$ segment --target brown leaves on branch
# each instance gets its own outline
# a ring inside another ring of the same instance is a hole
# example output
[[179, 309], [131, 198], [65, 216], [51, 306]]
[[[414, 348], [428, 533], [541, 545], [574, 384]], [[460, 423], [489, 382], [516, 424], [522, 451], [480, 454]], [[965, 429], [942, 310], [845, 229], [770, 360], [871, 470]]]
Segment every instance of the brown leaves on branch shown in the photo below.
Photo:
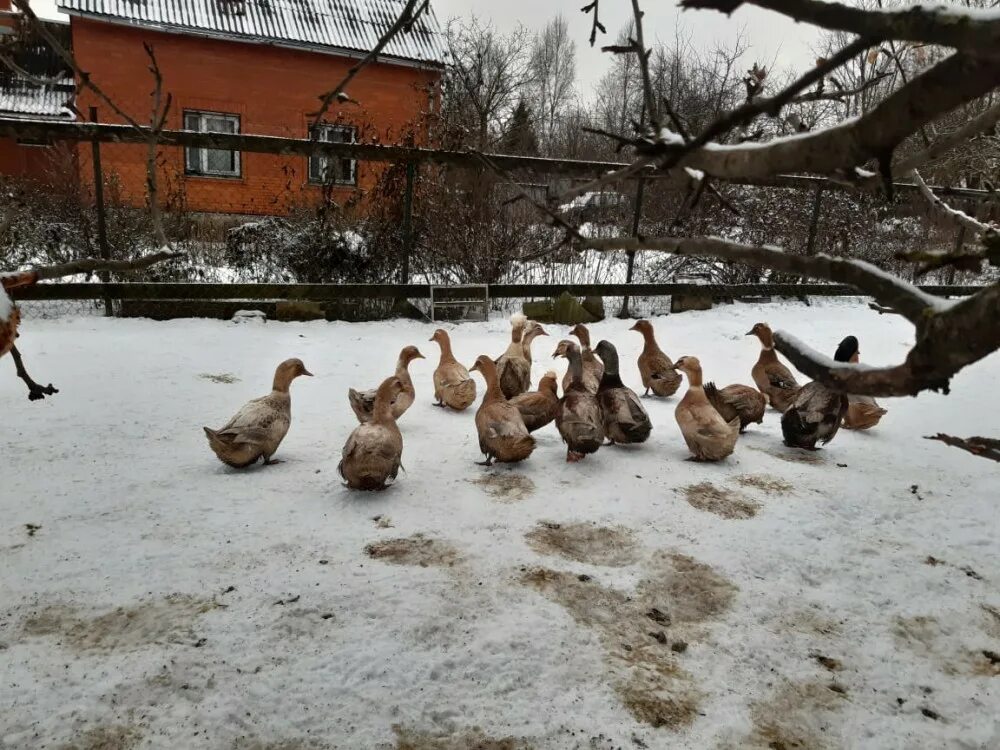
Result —
[[940, 441], [950, 446], [959, 448], [969, 452], [976, 456], [1000, 462], [1000, 440], [982, 437], [960, 438], [941, 433], [933, 436], [925, 436], [925, 439]]

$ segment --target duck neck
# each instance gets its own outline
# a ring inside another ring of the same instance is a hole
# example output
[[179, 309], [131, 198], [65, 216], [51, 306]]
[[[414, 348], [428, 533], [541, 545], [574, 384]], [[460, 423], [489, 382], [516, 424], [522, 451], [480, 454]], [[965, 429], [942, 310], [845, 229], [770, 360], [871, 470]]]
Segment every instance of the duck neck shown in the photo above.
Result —
[[601, 357], [604, 367], [600, 385], [602, 388], [615, 387], [621, 387], [623, 384], [620, 377], [619, 368], [619, 360], [617, 352], [608, 350], [601, 349], [603, 356]]
[[395, 376], [405, 384], [410, 383], [410, 377], [408, 371], [408, 367], [410, 360], [404, 357], [400, 357], [397, 362], [395, 372]]
[[273, 381], [272, 388], [273, 392], [288, 394], [291, 382], [295, 377], [297, 376], [286, 371], [279, 369], [275, 374]]
[[650, 328], [642, 328], [641, 333], [644, 339], [644, 346], [643, 353], [655, 353], [660, 350], [656, 341], [654, 331]]
[[571, 381], [571, 385], [582, 384], [583, 371], [582, 366], [582, 358], [579, 350], [574, 347], [568, 350], [566, 356], [569, 363], [569, 372]]
[[588, 329], [580, 325], [577, 330], [577, 337], [581, 343], [581, 347], [586, 350], [589, 350], [591, 346], [591, 342]]
[[540, 334], [535, 328], [524, 335], [522, 342], [522, 349], [524, 354], [530, 361], [531, 357], [531, 345], [533, 341]]
[[697, 368], [688, 373], [689, 385], [691, 389], [698, 389], [703, 391], [703, 374], [701, 369]]
[[495, 364], [492, 360], [484, 359], [480, 364], [480, 370], [483, 376], [486, 386], [486, 393], [484, 397], [484, 403], [487, 403], [506, 400], [500, 387], [498, 381], [497, 372]]
[[373, 410], [373, 422], [380, 423], [393, 422], [391, 393], [388, 387], [383, 386], [378, 389], [376, 395]]
[[539, 385], [539, 393], [548, 394], [556, 398], [558, 396], [556, 379], [551, 377], [544, 377]]
[[441, 350], [440, 363], [450, 363], [456, 361], [452, 351], [450, 340], [447, 336], [443, 336], [438, 342]]

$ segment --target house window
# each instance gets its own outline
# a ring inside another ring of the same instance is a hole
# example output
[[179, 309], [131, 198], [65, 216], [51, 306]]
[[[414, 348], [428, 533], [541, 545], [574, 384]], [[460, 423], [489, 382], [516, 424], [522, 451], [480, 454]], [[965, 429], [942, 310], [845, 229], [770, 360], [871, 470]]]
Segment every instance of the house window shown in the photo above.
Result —
[[[241, 160], [239, 151], [202, 148], [185, 148], [185, 172], [192, 175], [236, 177], [241, 176]], [[184, 111], [184, 129], [201, 132], [219, 132], [236, 134], [240, 132], [240, 117], [236, 115], [196, 111]]]
[[[344, 185], [355, 185], [357, 180], [357, 164], [354, 159], [314, 155], [309, 158], [309, 181], [314, 183]], [[356, 139], [356, 131], [353, 127], [336, 125], [322, 125], [312, 128], [311, 135], [314, 139], [325, 142], [342, 143], [354, 143]]]

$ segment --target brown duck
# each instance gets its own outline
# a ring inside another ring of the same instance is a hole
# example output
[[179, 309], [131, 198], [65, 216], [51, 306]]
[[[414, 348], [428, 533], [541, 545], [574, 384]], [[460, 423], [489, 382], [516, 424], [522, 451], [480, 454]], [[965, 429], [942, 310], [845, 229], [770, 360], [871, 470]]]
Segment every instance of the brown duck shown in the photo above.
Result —
[[487, 457], [480, 465], [490, 466], [495, 461], [506, 463], [519, 462], [529, 457], [535, 447], [535, 440], [530, 435], [519, 410], [505, 398], [500, 388], [495, 363], [489, 356], [480, 355], [471, 370], [480, 372], [485, 380], [486, 392], [475, 418], [481, 452]]
[[527, 317], [519, 312], [511, 316], [511, 340], [505, 353], [495, 360], [499, 384], [506, 398], [511, 398], [530, 389], [530, 362], [526, 357], [522, 341], [527, 323]]
[[567, 340], [560, 342], [554, 353], [554, 357], [563, 356], [569, 361], [570, 385], [565, 391], [556, 418], [556, 425], [567, 447], [567, 462], [576, 462], [597, 451], [604, 442], [605, 437], [602, 412], [596, 395], [588, 390], [583, 381], [583, 369], [580, 351], [576, 344]]
[[709, 401], [703, 389], [702, 370], [699, 360], [691, 356], [684, 356], [674, 366], [689, 377], [689, 389], [675, 409], [675, 417], [685, 441], [695, 460], [702, 461], [718, 461], [730, 455], [733, 451], [739, 434], [740, 421], [737, 416], [727, 422]]
[[401, 465], [402, 439], [393, 411], [393, 405], [404, 392], [404, 386], [397, 377], [393, 376], [384, 381], [376, 391], [371, 418], [354, 429], [344, 446], [338, 470], [349, 488], [368, 491], [384, 489], [388, 484], [395, 480]]
[[530, 391], [510, 399], [510, 403], [517, 407], [529, 432], [533, 432], [545, 426], [554, 420], [560, 408], [560, 402], [557, 390], [557, 374], [553, 371], [549, 371], [541, 378], [537, 391]]
[[[877, 425], [883, 416], [887, 413], [886, 409], [880, 407], [872, 397], [848, 394], [848, 410], [844, 417], [842, 426], [847, 429], [858, 430], [867, 430]], [[860, 362], [860, 355], [857, 338], [853, 336], [848, 336], [841, 342], [835, 355], [835, 360], [855, 364]]]
[[762, 423], [767, 404], [766, 397], [756, 389], [742, 384], [735, 384], [719, 389], [711, 381], [703, 386], [706, 397], [727, 423], [734, 418], [740, 418], [740, 433], [744, 432], [749, 423]]
[[677, 391], [681, 383], [682, 378], [674, 368], [674, 362], [661, 350], [656, 341], [653, 326], [648, 320], [639, 320], [629, 329], [640, 332], [644, 339], [644, 348], [638, 359], [638, 365], [643, 386], [646, 389], [644, 395], [648, 396], [651, 390], [655, 396], [669, 397]]
[[302, 375], [312, 376], [300, 359], [290, 359], [281, 363], [276, 369], [271, 393], [266, 396], [252, 400], [243, 406], [225, 426], [218, 430], [203, 427], [211, 449], [223, 463], [236, 468], [244, 468], [253, 464], [263, 457], [264, 465], [280, 463], [272, 458], [289, 429], [291, 419], [289, 386], [294, 379]]
[[438, 343], [441, 350], [440, 361], [433, 375], [435, 405], [461, 411], [467, 408], [474, 402], [476, 395], [476, 385], [468, 370], [456, 360], [452, 352], [450, 339], [446, 331], [437, 328], [430, 340]]
[[[397, 363], [394, 376], [400, 381], [402, 389], [392, 404], [392, 410], [393, 418], [398, 420], [415, 401], [415, 390], [408, 369], [409, 364], [415, 359], [423, 359], [424, 357], [415, 346], [408, 346], [401, 350]], [[348, 395], [351, 407], [361, 424], [371, 420], [373, 413], [377, 389], [371, 389], [364, 391], [358, 391], [351, 388]]]
[[602, 413], [605, 434], [611, 443], [627, 444], [644, 442], [650, 436], [652, 425], [649, 416], [636, 394], [622, 383], [619, 373], [619, 360], [617, 350], [610, 342], [603, 340], [597, 344], [596, 353], [604, 364], [601, 382], [597, 394]]
[[[597, 357], [591, 347], [591, 341], [588, 328], [582, 324], [577, 324], [568, 334], [579, 338], [581, 349], [581, 358], [583, 369], [583, 382], [588, 391], [596, 394], [600, 384], [604, 369], [604, 365]], [[563, 379], [563, 387], [564, 393], [569, 386], [571, 378], [568, 370]]]
[[783, 412], [792, 404], [800, 387], [791, 371], [779, 360], [774, 348], [773, 332], [767, 323], [757, 323], [746, 335], [756, 336], [761, 342], [761, 351], [758, 360], [751, 370], [752, 377], [757, 387], [773, 408]]

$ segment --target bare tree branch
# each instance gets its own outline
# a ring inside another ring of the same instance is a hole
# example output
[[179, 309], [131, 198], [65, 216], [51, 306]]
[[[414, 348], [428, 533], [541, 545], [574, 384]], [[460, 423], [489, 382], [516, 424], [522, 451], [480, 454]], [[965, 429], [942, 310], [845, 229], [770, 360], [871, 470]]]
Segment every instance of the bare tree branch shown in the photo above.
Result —
[[321, 106], [319, 110], [312, 114], [314, 127], [320, 123], [335, 99], [342, 102], [353, 101], [345, 92], [346, 88], [361, 71], [368, 65], [376, 61], [380, 53], [397, 34], [411, 30], [414, 24], [423, 13], [427, 12], [429, 5], [429, 0], [407, 0], [399, 16], [368, 53], [350, 68], [344, 79], [334, 88], [320, 95]]
[[992, 133], [1000, 122], [1000, 101], [981, 114], [953, 132], [938, 138], [925, 150], [908, 157], [893, 165], [894, 172], [904, 174], [942, 156], [952, 149], [962, 145], [979, 135]]
[[931, 191], [917, 170], [912, 170], [911, 176], [924, 198], [931, 204], [933, 208], [946, 217], [954, 224], [960, 227], [964, 227], [977, 235], [989, 231], [996, 231], [996, 227], [979, 221], [960, 210], [952, 208]]
[[959, 448], [977, 456], [1000, 462], [1000, 440], [982, 437], [960, 438], [941, 433], [933, 436], [925, 436], [925, 439], [940, 441], [950, 446]]
[[[824, 28], [850, 32], [864, 36], [937, 44], [981, 55], [997, 57], [1000, 53], [1000, 19], [996, 15], [967, 8], [956, 8], [946, 4], [906, 5], [898, 9], [886, 10], [865, 9], [826, 0], [745, 0], [748, 3]], [[744, 0], [681, 0], [684, 8], [712, 9], [729, 14], [743, 4]]]
[[143, 47], [150, 60], [149, 69], [154, 79], [154, 89], [151, 95], [152, 99], [150, 126], [148, 133], [146, 167], [147, 187], [150, 215], [153, 227], [153, 232], [159, 247], [169, 249], [171, 246], [164, 229], [159, 199], [156, 158], [158, 141], [166, 122], [172, 99], [170, 94], [163, 100], [163, 79], [152, 46], [144, 42]]
[[129, 125], [141, 131], [141, 125], [123, 110], [96, 84], [92, 80], [88, 72], [82, 69], [71, 52], [66, 49], [39, 18], [31, 7], [28, 0], [13, 0], [13, 4], [28, 18], [36, 32], [41, 36], [49, 47], [72, 69], [79, 80], [79, 84], [90, 89]]
[[717, 238], [617, 238], [585, 240], [583, 247], [601, 250], [661, 250], [676, 254], [714, 257], [852, 285], [885, 306], [893, 308], [913, 323], [918, 338], [903, 364], [885, 368], [839, 363], [814, 350], [783, 330], [775, 333], [776, 346], [800, 371], [832, 388], [853, 394], [877, 396], [912, 396], [927, 389], [948, 391], [950, 378], [966, 366], [982, 359], [1000, 347], [1000, 326], [982, 324], [1000, 319], [1000, 282], [988, 287], [970, 298], [954, 303], [931, 295], [864, 262], [821, 255], [813, 256], [790, 255], [778, 248], [745, 245]]
[[61, 264], [36, 268], [26, 271], [10, 273], [0, 275], [0, 281], [5, 290], [33, 284], [40, 281], [81, 274], [86, 274], [104, 271], [121, 273], [145, 269], [157, 263], [184, 257], [185, 253], [175, 252], [159, 252], [129, 261], [113, 261], [91, 258], [81, 259]]

